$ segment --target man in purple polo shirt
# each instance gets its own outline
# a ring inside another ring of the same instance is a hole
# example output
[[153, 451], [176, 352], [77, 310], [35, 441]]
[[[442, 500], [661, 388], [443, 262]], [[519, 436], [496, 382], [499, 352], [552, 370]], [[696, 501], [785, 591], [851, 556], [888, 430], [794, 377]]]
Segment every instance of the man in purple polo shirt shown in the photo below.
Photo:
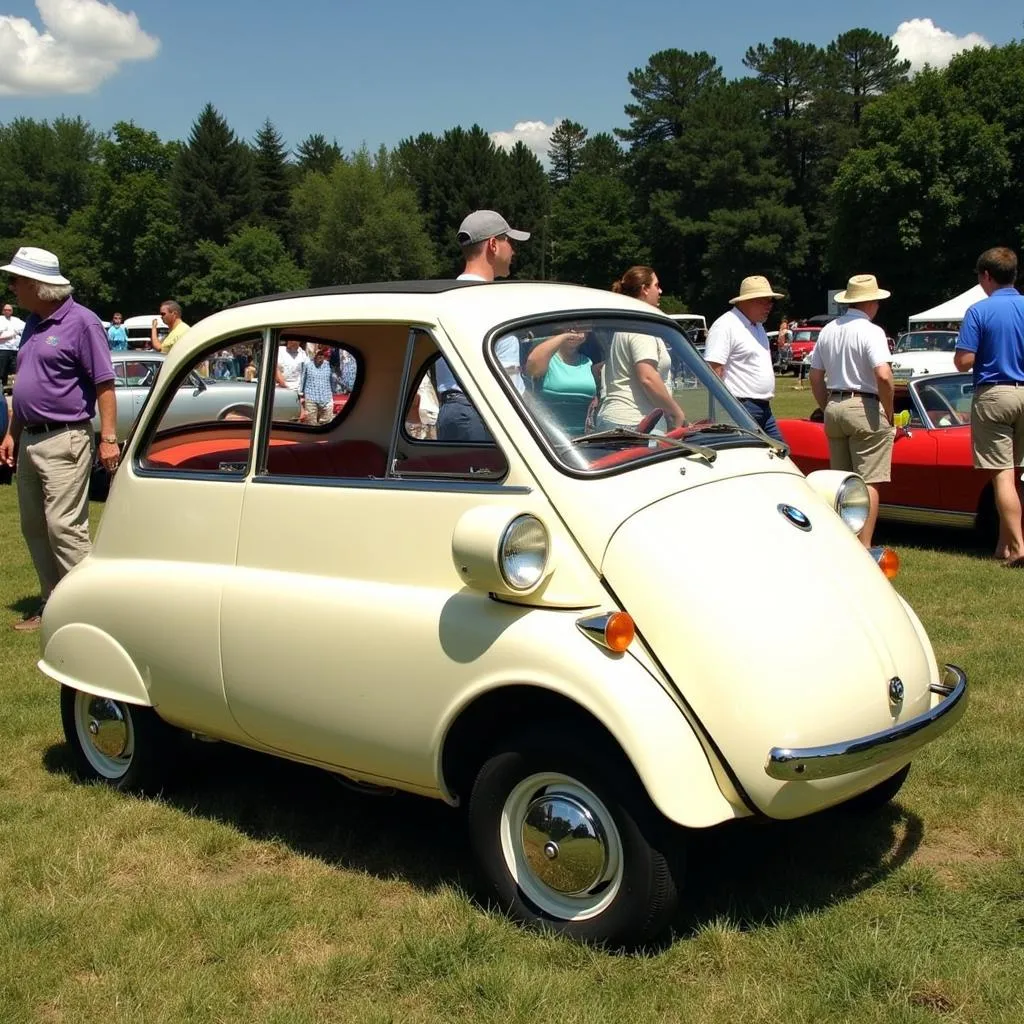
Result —
[[18, 353], [11, 422], [0, 446], [0, 462], [16, 469], [22, 531], [40, 581], [41, 605], [13, 627], [20, 631], [39, 629], [43, 607], [57, 582], [89, 553], [88, 488], [93, 461], [93, 430], [91, 421], [98, 406], [101, 426], [100, 460], [109, 473], [116, 469], [119, 457], [116, 433], [116, 403], [112, 362], [103, 326], [96, 315], [73, 300], [71, 283], [61, 275], [57, 257], [46, 250], [23, 246], [0, 272], [7, 272], [18, 305], [30, 312]]
[[990, 471], [1000, 527], [995, 555], [1009, 568], [1024, 568], [1024, 537], [1022, 533], [1022, 507], [1018, 483], [1024, 461], [1024, 299], [1014, 286], [1017, 276], [1017, 255], [1005, 246], [987, 249], [976, 262], [978, 281], [987, 297], [967, 309], [959, 334], [953, 362], [959, 371], [973, 370], [974, 391], [971, 410], [972, 447], [975, 467]]

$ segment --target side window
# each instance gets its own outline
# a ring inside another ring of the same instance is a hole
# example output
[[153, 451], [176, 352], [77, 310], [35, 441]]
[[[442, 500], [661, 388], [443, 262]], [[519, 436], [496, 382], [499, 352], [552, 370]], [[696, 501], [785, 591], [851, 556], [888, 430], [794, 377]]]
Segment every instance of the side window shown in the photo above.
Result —
[[126, 363], [116, 360], [112, 362], [115, 375], [115, 388], [122, 388], [126, 386]]
[[[206, 372], [218, 353], [208, 351], [199, 355], [161, 395], [161, 407], [141, 452], [140, 465], [147, 469], [203, 473], [241, 477], [245, 473], [253, 451], [253, 426], [258, 386], [255, 380], [210, 377]], [[232, 342], [231, 350], [236, 359], [234, 366], [260, 366], [263, 344], [259, 335]]]
[[159, 371], [160, 364], [151, 361], [131, 360], [122, 364], [126, 386], [151, 388]]
[[498, 480], [508, 473], [508, 465], [503, 453], [486, 427], [476, 407], [449, 366], [430, 341], [428, 354], [414, 363], [416, 369], [404, 414], [403, 443], [399, 449], [394, 472], [399, 478], [433, 479]]
[[312, 430], [328, 428], [341, 417], [349, 401], [360, 385], [360, 364], [355, 352], [342, 342], [297, 333], [289, 334], [283, 332], [279, 340], [275, 366], [276, 385], [274, 389], [272, 421], [276, 424], [299, 424]]

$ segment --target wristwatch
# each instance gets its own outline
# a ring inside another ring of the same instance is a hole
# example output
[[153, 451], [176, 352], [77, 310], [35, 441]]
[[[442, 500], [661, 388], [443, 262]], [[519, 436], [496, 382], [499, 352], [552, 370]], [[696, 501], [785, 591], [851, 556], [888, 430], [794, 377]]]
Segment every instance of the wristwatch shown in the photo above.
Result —
[[116, 436], [108, 435], [101, 435], [101, 443], [116, 444], [118, 443]]

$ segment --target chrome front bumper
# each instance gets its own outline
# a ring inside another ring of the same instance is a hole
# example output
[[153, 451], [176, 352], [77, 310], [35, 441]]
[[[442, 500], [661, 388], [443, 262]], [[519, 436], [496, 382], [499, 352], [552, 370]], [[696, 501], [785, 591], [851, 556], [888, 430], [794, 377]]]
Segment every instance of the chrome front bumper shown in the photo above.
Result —
[[960, 719], [966, 707], [967, 681], [965, 673], [957, 666], [945, 665], [941, 683], [931, 685], [931, 692], [942, 695], [943, 700], [925, 713], [883, 731], [848, 741], [816, 747], [800, 748], [771, 748], [765, 768], [771, 778], [782, 781], [806, 781], [832, 778], [907, 756], [944, 733]]

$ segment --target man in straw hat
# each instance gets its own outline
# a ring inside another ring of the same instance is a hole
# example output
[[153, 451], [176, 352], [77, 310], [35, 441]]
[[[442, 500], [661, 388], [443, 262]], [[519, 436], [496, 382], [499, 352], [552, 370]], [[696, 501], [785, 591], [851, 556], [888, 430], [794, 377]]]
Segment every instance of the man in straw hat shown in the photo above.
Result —
[[738, 295], [729, 300], [733, 308], [718, 318], [709, 329], [705, 350], [705, 360], [766, 434], [779, 441], [783, 440], [770, 405], [775, 391], [775, 378], [769, 341], [763, 325], [771, 311], [774, 300], [784, 296], [773, 290], [767, 278], [759, 275], [743, 278]]
[[93, 417], [98, 406], [102, 433], [98, 457], [110, 473], [118, 464], [114, 375], [107, 339], [99, 317], [72, 299], [73, 286], [61, 273], [58, 258], [46, 250], [23, 246], [1, 271], [7, 272], [18, 305], [29, 311], [18, 354], [12, 419], [0, 446], [0, 462], [16, 469], [22, 531], [40, 581], [41, 604], [13, 627], [20, 631], [39, 629], [43, 607], [57, 582], [89, 553], [90, 547], [88, 524], [88, 488], [93, 462]]
[[974, 390], [971, 409], [971, 428], [974, 465], [991, 473], [1000, 528], [995, 554], [1009, 568], [1024, 568], [1019, 477], [1024, 461], [1024, 299], [1014, 286], [1017, 276], [1017, 255], [1005, 246], [985, 250], [976, 262], [977, 279], [987, 297], [968, 308], [959, 332], [954, 360], [958, 371], [973, 370]]
[[884, 330], [872, 322], [878, 312], [880, 302], [892, 293], [879, 287], [874, 275], [864, 274], [850, 277], [846, 290], [835, 295], [836, 302], [847, 306], [847, 312], [823, 327], [811, 355], [810, 384], [815, 400], [824, 413], [825, 430], [829, 445], [831, 469], [857, 472], [868, 486], [870, 503], [868, 517], [859, 536], [866, 548], [871, 546], [878, 513], [879, 497], [876, 485], [890, 481], [893, 441], [894, 391], [888, 343]]

